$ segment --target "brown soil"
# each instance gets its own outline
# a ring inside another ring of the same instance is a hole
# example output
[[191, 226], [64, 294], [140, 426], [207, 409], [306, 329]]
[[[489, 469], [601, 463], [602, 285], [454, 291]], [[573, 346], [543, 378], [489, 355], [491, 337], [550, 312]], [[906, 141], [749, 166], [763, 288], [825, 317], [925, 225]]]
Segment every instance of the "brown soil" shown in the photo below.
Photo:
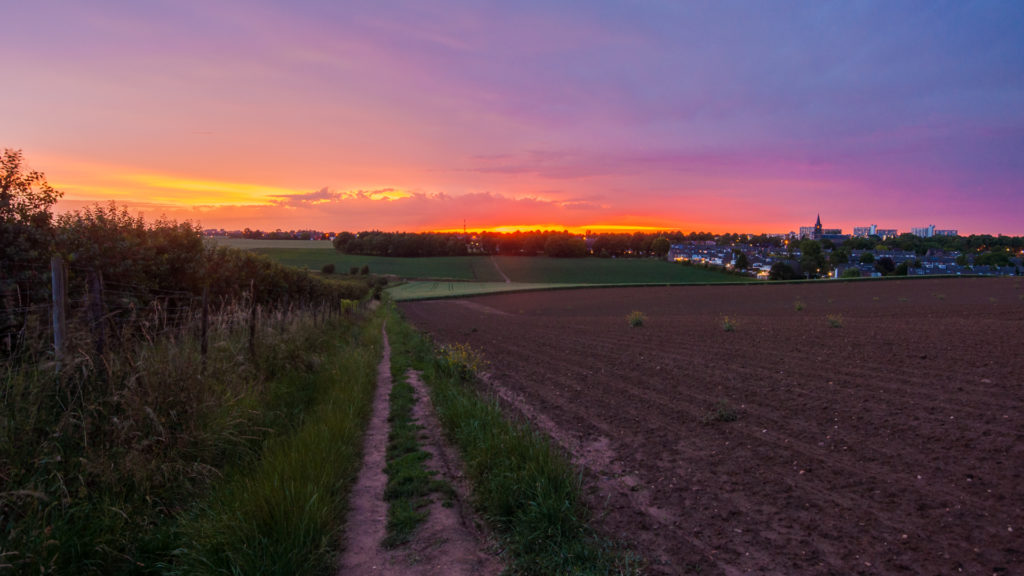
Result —
[[488, 552], [484, 537], [470, 511], [466, 495], [468, 487], [461, 472], [461, 464], [456, 452], [444, 442], [430, 399], [419, 376], [410, 372], [409, 381], [416, 391], [417, 400], [413, 416], [423, 428], [421, 447], [432, 455], [427, 467], [438, 472], [438, 478], [446, 480], [455, 488], [457, 496], [446, 507], [437, 497], [430, 505], [428, 518], [417, 530], [410, 542], [393, 550], [385, 550], [380, 544], [385, 535], [387, 505], [383, 498], [387, 478], [384, 472], [388, 431], [389, 397], [392, 386], [389, 345], [385, 331], [383, 335], [383, 357], [378, 369], [378, 388], [375, 395], [371, 421], [366, 435], [363, 466], [350, 498], [350, 509], [347, 520], [345, 550], [339, 565], [338, 576], [373, 574], [384, 576], [393, 575], [443, 575], [466, 576], [499, 574], [503, 566]]
[[[472, 307], [453, 301], [402, 304], [408, 319], [444, 342], [467, 342], [490, 361], [489, 382], [529, 418], [548, 431], [588, 470], [587, 491], [598, 523], [608, 534], [623, 537], [648, 559], [651, 573], [754, 574], [1020, 574], [1024, 561], [1024, 315], [1024, 283], [1019, 279], [955, 279], [821, 284], [600, 289], [496, 295], [474, 298]], [[733, 423], [709, 418], [723, 401], [739, 416]], [[625, 316], [634, 309], [648, 315], [644, 327], [630, 328]], [[736, 330], [724, 330], [725, 315]]]

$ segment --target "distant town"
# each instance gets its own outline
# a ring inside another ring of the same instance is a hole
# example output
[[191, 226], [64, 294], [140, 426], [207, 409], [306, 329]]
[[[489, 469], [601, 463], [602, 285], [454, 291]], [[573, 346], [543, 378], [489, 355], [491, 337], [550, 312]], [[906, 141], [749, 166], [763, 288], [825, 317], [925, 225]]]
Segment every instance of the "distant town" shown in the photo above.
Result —
[[814, 224], [786, 233], [753, 235], [668, 232], [600, 233], [573, 234], [555, 231], [431, 233], [335, 232], [312, 230], [276, 231], [207, 229], [204, 234], [210, 237], [279, 240], [331, 241], [336, 249], [345, 253], [403, 257], [472, 255], [476, 254], [569, 257], [657, 257], [683, 265], [707, 267], [766, 280], [935, 275], [1020, 276], [1024, 267], [1024, 237], [980, 235], [960, 236], [957, 229], [942, 229], [932, 225], [913, 227], [908, 233], [873, 225], [854, 227], [852, 234], [844, 234], [842, 229], [824, 227], [819, 214]]

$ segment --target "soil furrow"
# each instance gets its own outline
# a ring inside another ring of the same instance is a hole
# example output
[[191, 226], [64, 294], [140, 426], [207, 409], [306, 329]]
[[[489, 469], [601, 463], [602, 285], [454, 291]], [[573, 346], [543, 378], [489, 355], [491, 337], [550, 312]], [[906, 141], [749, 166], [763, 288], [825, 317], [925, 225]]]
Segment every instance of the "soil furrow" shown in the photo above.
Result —
[[[1024, 360], [1014, 344], [1024, 339], [1024, 305], [1013, 280], [957, 280], [776, 286], [616, 289], [497, 295], [473, 299], [474, 304], [510, 314], [504, 317], [462, 305], [402, 305], [411, 320], [443, 341], [468, 342], [490, 361], [493, 382], [524, 402], [537, 421], [554, 426], [578, 462], [590, 462], [592, 499], [610, 533], [627, 534], [652, 561], [651, 572], [669, 574], [701, 569], [703, 573], [1009, 573], [1024, 561], [1017, 523], [1024, 514], [1024, 386]], [[728, 400], [740, 418], [737, 422], [700, 422], [718, 399]], [[624, 316], [636, 308], [650, 317], [642, 328], [630, 329]], [[736, 332], [723, 330], [724, 314], [736, 321]], [[825, 314], [841, 315], [839, 328], [829, 326]]]

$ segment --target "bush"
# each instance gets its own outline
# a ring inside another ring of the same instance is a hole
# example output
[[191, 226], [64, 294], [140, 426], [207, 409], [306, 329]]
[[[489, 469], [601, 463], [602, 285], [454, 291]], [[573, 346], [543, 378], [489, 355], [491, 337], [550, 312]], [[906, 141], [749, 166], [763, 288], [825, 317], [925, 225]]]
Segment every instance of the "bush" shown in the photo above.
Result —
[[732, 422], [738, 420], [739, 415], [736, 410], [728, 401], [723, 399], [717, 402], [714, 408], [703, 416], [702, 422], [708, 424], [715, 422]]
[[364, 265], [360, 268], [359, 273], [361, 275], [368, 275], [370, 271], [370, 269], [368, 265]]
[[631, 312], [627, 316], [627, 321], [631, 327], [639, 327], [643, 325], [647, 318], [645, 314], [640, 311], [636, 310]]
[[858, 278], [862, 276], [859, 270], [855, 268], [850, 268], [843, 271], [841, 275], [842, 278]]
[[335, 265], [333, 264], [326, 264], [321, 268], [321, 272], [328, 275], [333, 274], [335, 271]]
[[728, 332], [734, 332], [736, 327], [734, 320], [730, 319], [728, 316], [724, 316], [722, 320], [723, 329]]

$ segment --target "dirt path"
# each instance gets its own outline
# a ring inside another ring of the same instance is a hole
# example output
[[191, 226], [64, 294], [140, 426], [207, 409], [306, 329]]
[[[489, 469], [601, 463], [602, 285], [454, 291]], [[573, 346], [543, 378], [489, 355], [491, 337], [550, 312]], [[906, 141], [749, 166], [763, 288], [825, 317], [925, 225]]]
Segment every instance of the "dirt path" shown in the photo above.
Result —
[[411, 542], [394, 550], [387, 550], [380, 546], [386, 532], [387, 505], [383, 497], [387, 479], [384, 469], [388, 432], [389, 397], [392, 386], [389, 342], [385, 331], [383, 337], [383, 357], [378, 368], [378, 386], [374, 400], [373, 413], [366, 435], [363, 467], [350, 498], [350, 509], [346, 528], [344, 553], [339, 564], [338, 576], [373, 574], [385, 576], [396, 575], [450, 575], [459, 576], [500, 574], [502, 568], [497, 559], [485, 551], [484, 539], [471, 514], [467, 497], [468, 486], [461, 473], [461, 463], [456, 452], [444, 443], [430, 399], [417, 374], [410, 373], [410, 383], [416, 391], [417, 401], [413, 415], [423, 428], [422, 448], [434, 456], [428, 461], [428, 467], [438, 471], [438, 478], [447, 480], [455, 488], [457, 495], [453, 506], [445, 507], [437, 497], [430, 505], [428, 518], [418, 529]]
[[490, 259], [495, 268], [498, 272], [504, 279], [505, 283], [511, 283], [510, 279], [504, 272], [500, 267], [496, 260], [495, 260], [494, 256], [491, 256]]

